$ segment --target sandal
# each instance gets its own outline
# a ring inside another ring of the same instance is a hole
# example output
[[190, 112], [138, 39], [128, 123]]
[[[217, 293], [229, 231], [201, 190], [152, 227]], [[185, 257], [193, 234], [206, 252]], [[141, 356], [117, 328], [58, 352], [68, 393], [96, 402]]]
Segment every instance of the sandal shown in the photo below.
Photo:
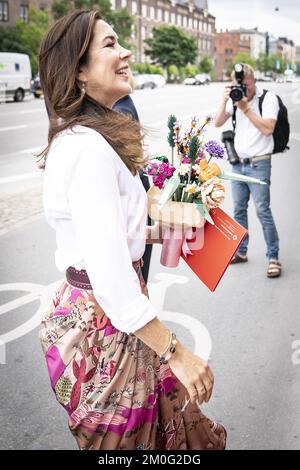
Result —
[[247, 255], [243, 255], [238, 253], [235, 253], [235, 254], [231, 260], [230, 264], [234, 264], [247, 262], [248, 260]]
[[282, 268], [281, 263], [277, 260], [270, 260], [267, 272], [267, 277], [272, 278], [279, 277], [281, 274]]

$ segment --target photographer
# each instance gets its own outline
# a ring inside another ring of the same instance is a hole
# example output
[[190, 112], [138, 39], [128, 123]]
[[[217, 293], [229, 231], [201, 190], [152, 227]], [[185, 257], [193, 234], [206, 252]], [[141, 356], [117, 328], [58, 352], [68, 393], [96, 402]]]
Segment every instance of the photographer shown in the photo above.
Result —
[[[259, 108], [259, 98], [264, 92], [257, 87], [253, 68], [247, 64], [236, 64], [232, 76], [232, 86], [226, 86], [221, 105], [216, 114], [215, 123], [216, 127], [221, 127], [232, 115], [234, 131], [234, 135], [231, 131], [224, 132], [223, 140], [227, 150], [229, 160], [233, 167], [234, 172], [263, 180], [268, 185], [260, 185], [236, 181], [232, 182], [232, 191], [235, 220], [243, 226], [248, 229], [248, 220], [247, 211], [248, 203], [251, 193], [255, 206], [257, 215], [261, 223], [267, 248], [267, 257], [269, 261], [267, 276], [273, 278], [281, 275], [281, 265], [278, 260], [279, 246], [279, 240], [278, 235], [270, 207], [271, 155], [274, 147], [273, 132], [276, 124], [279, 108], [277, 96], [268, 90], [262, 104], [262, 114]], [[238, 251], [232, 260], [232, 264], [248, 261], [247, 252], [249, 237], [248, 235], [240, 246]]]

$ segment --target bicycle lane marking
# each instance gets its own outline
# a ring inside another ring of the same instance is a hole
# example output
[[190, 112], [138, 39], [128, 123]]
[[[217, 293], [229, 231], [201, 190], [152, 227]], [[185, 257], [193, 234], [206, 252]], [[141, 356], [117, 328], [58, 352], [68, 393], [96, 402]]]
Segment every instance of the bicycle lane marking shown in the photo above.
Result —
[[172, 322], [180, 325], [187, 329], [194, 341], [194, 353], [206, 360], [208, 360], [210, 356], [212, 348], [212, 340], [209, 331], [203, 323], [197, 319], [187, 314], [174, 311], [164, 310], [165, 297], [167, 289], [175, 284], [186, 284], [189, 282], [189, 278], [185, 276], [166, 273], [158, 273], [154, 276], [154, 280], [160, 281], [156, 283], [152, 282], [148, 282], [149, 297], [153, 300], [153, 304], [161, 308], [159, 315], [159, 318], [164, 321]]
[[[64, 279], [61, 279], [46, 286], [30, 283], [13, 283], [0, 285], [0, 292], [9, 291], [24, 291], [29, 293], [5, 304], [0, 307], [0, 315], [7, 313], [37, 300], [41, 301], [38, 309], [32, 317], [22, 324], [10, 331], [0, 336], [0, 364], [6, 364], [5, 348], [8, 343], [17, 339], [27, 334], [39, 326], [44, 313], [48, 307], [55, 292]], [[212, 344], [210, 335], [206, 327], [197, 319], [181, 312], [169, 311], [163, 309], [167, 289], [175, 284], [186, 284], [189, 280], [187, 277], [163, 273], [159, 273], [154, 276], [154, 280], [159, 282], [149, 282], [148, 285], [149, 292], [154, 304], [162, 309], [159, 316], [161, 320], [168, 321], [181, 325], [188, 330], [194, 340], [194, 352], [206, 360], [209, 358], [211, 350]]]
[[51, 301], [54, 291], [60, 284], [62, 280], [59, 280], [46, 286], [30, 283], [13, 283], [0, 285], [0, 292], [9, 291], [26, 291], [30, 293], [0, 306], [0, 315], [10, 312], [36, 300], [40, 300], [40, 306], [34, 315], [28, 320], [22, 324], [10, 331], [1, 335], [0, 338], [0, 364], [6, 364], [6, 344], [25, 335], [37, 327], [40, 323], [43, 313]]

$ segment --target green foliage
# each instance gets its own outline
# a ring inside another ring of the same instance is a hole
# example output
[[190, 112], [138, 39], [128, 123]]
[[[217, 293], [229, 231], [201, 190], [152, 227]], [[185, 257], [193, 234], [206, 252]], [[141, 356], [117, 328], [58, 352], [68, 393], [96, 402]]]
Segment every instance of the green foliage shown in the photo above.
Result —
[[[183, 79], [186, 77], [195, 77], [195, 76], [198, 72], [198, 68], [194, 65], [189, 63], [184, 67], [185, 77]], [[182, 69], [183, 68], [179, 69], [182, 70]]]
[[29, 8], [29, 20], [27, 24], [20, 19], [16, 21], [16, 28], [21, 42], [27, 50], [29, 55], [33, 74], [37, 73], [38, 69], [38, 53], [41, 41], [44, 35], [49, 27], [49, 19], [48, 12], [45, 10], [40, 11], [33, 7]]
[[191, 164], [193, 164], [197, 158], [200, 145], [200, 144], [199, 140], [197, 136], [193, 136], [191, 139], [189, 149], [188, 156], [190, 160]]
[[272, 62], [270, 56], [264, 53], [260, 53], [258, 58], [256, 61], [256, 66], [258, 70], [262, 72], [266, 72], [272, 70]]
[[199, 69], [200, 67], [200, 73], [209, 73], [211, 72], [213, 67], [212, 61], [210, 57], [211, 56], [205, 55], [200, 62]]
[[128, 12], [127, 8], [123, 8], [120, 10], [115, 11], [111, 10], [111, 15], [110, 20], [106, 20], [113, 26], [113, 28], [119, 37], [119, 42], [123, 47], [130, 48], [130, 42], [131, 32], [132, 26], [134, 22], [133, 18]]
[[246, 53], [242, 52], [240, 53], [239, 53], [235, 56], [233, 61], [229, 61], [227, 64], [226, 69], [226, 74], [229, 78], [230, 77], [233, 70], [234, 65], [238, 63], [246, 63], [253, 67], [255, 70], [256, 68], [256, 60], [250, 55]]
[[153, 37], [146, 40], [145, 41], [150, 48], [146, 50], [146, 54], [150, 56], [151, 60], [155, 63], [162, 65], [164, 67], [168, 67], [172, 65], [178, 67], [184, 66], [189, 63], [193, 64], [195, 62], [197, 54], [197, 46], [195, 38], [188, 35], [182, 30], [173, 26], [163, 26], [152, 29]]
[[240, 63], [246, 63], [254, 68], [256, 67], [256, 59], [254, 58], [250, 55], [246, 53], [242, 52], [239, 52], [234, 58], [233, 64]]
[[174, 115], [170, 115], [168, 119], [168, 125], [169, 131], [167, 139], [169, 144], [171, 148], [173, 148], [175, 147], [174, 134], [174, 126], [177, 120], [176, 116]]
[[186, 67], [179, 67], [179, 78], [180, 82], [184, 82], [182, 81], [188, 76], [186, 72]]
[[178, 67], [175, 65], [169, 65], [167, 69], [168, 79], [169, 82], [175, 82], [179, 80], [180, 76]]
[[65, 15], [69, 11], [70, 3], [68, 0], [54, 0], [52, 7], [52, 12], [55, 20]]
[[141, 74], [149, 73], [150, 74], [158, 74], [163, 75], [163, 70], [162, 68], [149, 63], [145, 63], [141, 64], [132, 64], [131, 68], [135, 71]]
[[52, 10], [56, 19], [57, 19], [72, 11], [76, 9], [99, 9], [102, 15], [106, 18], [110, 15], [112, 10], [111, 7], [111, 0], [73, 0], [72, 2], [68, 0], [54, 0], [52, 7]]
[[[270, 70], [276, 71], [277, 72], [282, 73], [285, 71], [286, 67], [286, 61], [281, 55], [277, 54], [272, 54], [270, 57]], [[276, 66], [277, 61], [279, 61], [280, 65], [280, 69], [277, 69]]]
[[231, 60], [227, 62], [226, 69], [226, 76], [231, 77], [231, 74], [233, 70], [233, 61]]
[[18, 28], [11, 26], [6, 27], [0, 26], [0, 48], [1, 52], [12, 52], [29, 54], [30, 51], [27, 45], [23, 44], [21, 38]]
[[99, 9], [103, 18], [112, 26], [118, 35], [120, 44], [125, 47], [130, 47], [130, 42], [131, 30], [133, 23], [133, 18], [125, 7], [119, 10], [113, 10], [111, 7], [111, 0], [74, 0], [74, 2], [70, 2], [69, 0], [55, 0], [52, 7], [52, 10], [56, 19], [75, 9]]
[[216, 71], [213, 69], [210, 73], [211, 80], [214, 81], [216, 80]]

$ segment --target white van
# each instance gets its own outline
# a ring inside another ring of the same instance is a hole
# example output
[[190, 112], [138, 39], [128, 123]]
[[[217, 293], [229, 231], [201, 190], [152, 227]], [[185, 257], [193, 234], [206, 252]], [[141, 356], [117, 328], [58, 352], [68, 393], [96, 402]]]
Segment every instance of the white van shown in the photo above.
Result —
[[16, 101], [22, 101], [26, 95], [31, 94], [31, 68], [29, 56], [25, 54], [8, 52], [0, 52], [0, 101], [4, 101], [8, 98], [12, 98]]

